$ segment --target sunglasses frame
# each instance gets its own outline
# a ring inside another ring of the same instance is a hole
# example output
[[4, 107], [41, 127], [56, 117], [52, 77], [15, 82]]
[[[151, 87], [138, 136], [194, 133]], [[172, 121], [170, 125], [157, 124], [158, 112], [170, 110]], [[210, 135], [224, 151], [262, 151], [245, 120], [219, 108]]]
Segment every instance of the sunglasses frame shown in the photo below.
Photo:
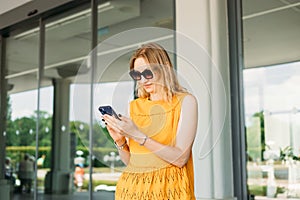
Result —
[[[146, 69], [142, 72], [137, 71], [133, 69], [133, 70], [130, 71], [129, 74], [133, 80], [137, 81], [141, 80], [142, 76], [146, 79], [149, 80], [153, 78], [154, 76], [153, 72], [151, 71], [153, 70], [147, 69]], [[148, 78], [147, 79], [147, 74], [148, 76], [150, 75], [152, 77]], [[150, 73], [148, 74], [146, 73]]]

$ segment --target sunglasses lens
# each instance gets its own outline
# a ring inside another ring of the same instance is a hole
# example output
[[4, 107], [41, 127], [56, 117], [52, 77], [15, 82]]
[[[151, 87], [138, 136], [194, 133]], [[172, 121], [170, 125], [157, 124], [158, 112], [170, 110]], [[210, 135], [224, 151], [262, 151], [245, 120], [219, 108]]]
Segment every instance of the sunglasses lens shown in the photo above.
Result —
[[146, 79], [152, 79], [153, 78], [153, 74], [151, 70], [147, 69], [143, 71], [142, 74]]
[[147, 69], [145, 70], [141, 73], [138, 71], [133, 70], [129, 72], [129, 74], [132, 78], [133, 79], [137, 81], [137, 80], [141, 80], [141, 78], [142, 74], [144, 78], [147, 79], [151, 79], [153, 78], [153, 74], [151, 70]]
[[132, 79], [137, 80], [141, 80], [141, 73], [137, 71], [133, 70], [129, 72], [129, 73], [132, 78]]

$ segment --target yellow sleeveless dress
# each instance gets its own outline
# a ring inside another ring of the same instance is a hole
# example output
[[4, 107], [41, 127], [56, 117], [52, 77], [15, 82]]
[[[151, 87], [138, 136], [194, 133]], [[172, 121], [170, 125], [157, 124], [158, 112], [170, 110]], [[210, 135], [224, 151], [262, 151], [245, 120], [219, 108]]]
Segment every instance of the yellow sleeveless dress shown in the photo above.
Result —
[[[123, 172], [117, 184], [115, 195], [115, 200], [194, 200], [194, 179], [192, 155], [187, 163], [184, 167], [180, 168], [161, 159], [152, 152], [130, 139], [129, 144], [130, 154], [131, 154], [129, 163]], [[138, 98], [130, 103], [130, 115], [135, 124], [149, 137], [163, 144], [174, 146], [176, 137], [178, 123], [180, 118], [181, 106], [182, 101], [185, 95], [174, 96], [171, 104], [163, 101], [151, 101], [145, 98]]]

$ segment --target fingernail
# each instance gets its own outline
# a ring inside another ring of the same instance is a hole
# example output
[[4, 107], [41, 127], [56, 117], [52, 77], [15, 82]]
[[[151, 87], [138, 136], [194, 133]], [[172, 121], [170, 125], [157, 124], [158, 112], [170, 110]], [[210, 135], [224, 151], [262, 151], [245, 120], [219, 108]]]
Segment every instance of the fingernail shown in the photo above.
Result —
[[105, 124], [106, 125], [107, 125], [106, 121]]

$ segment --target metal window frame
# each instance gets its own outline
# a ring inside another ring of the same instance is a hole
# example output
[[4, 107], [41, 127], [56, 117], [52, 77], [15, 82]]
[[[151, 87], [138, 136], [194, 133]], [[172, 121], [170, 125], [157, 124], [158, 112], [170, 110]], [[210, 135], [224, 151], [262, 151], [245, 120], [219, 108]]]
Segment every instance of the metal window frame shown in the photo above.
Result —
[[91, 80], [90, 91], [90, 119], [89, 140], [89, 164], [90, 162], [89, 169], [89, 199], [92, 200], [93, 198], [93, 179], [92, 175], [93, 171], [93, 159], [94, 155], [93, 150], [93, 134], [94, 116], [94, 112], [93, 108], [94, 102], [94, 83], [96, 71], [97, 61], [97, 50], [94, 49], [97, 47], [98, 41], [98, 1], [96, 0], [91, 0], [91, 28], [92, 32], [91, 33], [92, 37], [91, 48], [92, 51], [91, 56], [91, 65], [90, 76]]
[[89, 0], [50, 0], [52, 1], [44, 0], [40, 0], [38, 1], [31, 1], [11, 10], [1, 14], [0, 17], [0, 34], [8, 33], [20, 27], [25, 26], [26, 28], [30, 27], [33, 21], [39, 21], [39, 17], [44, 19], [50, 16], [52, 16], [70, 9], [77, 7], [82, 4], [86, 4]]
[[4, 60], [6, 53], [6, 38], [0, 35], [0, 96], [0, 146], [0, 180], [5, 178], [5, 165], [6, 149], [5, 151], [6, 145], [6, 138], [4, 133], [6, 129], [7, 108], [7, 82], [5, 79], [6, 67], [5, 58]]
[[232, 151], [233, 181], [234, 195], [239, 199], [249, 199], [249, 196], [247, 186], [247, 178], [246, 141], [245, 129], [244, 108], [244, 99], [243, 76], [243, 70], [244, 66], [243, 59], [243, 41], [242, 6], [242, 0], [235, 1], [227, 1], [228, 9], [228, 15], [229, 37], [229, 48], [230, 56], [229, 54], [230, 64], [230, 82], [231, 104], [231, 114], [232, 144]]

